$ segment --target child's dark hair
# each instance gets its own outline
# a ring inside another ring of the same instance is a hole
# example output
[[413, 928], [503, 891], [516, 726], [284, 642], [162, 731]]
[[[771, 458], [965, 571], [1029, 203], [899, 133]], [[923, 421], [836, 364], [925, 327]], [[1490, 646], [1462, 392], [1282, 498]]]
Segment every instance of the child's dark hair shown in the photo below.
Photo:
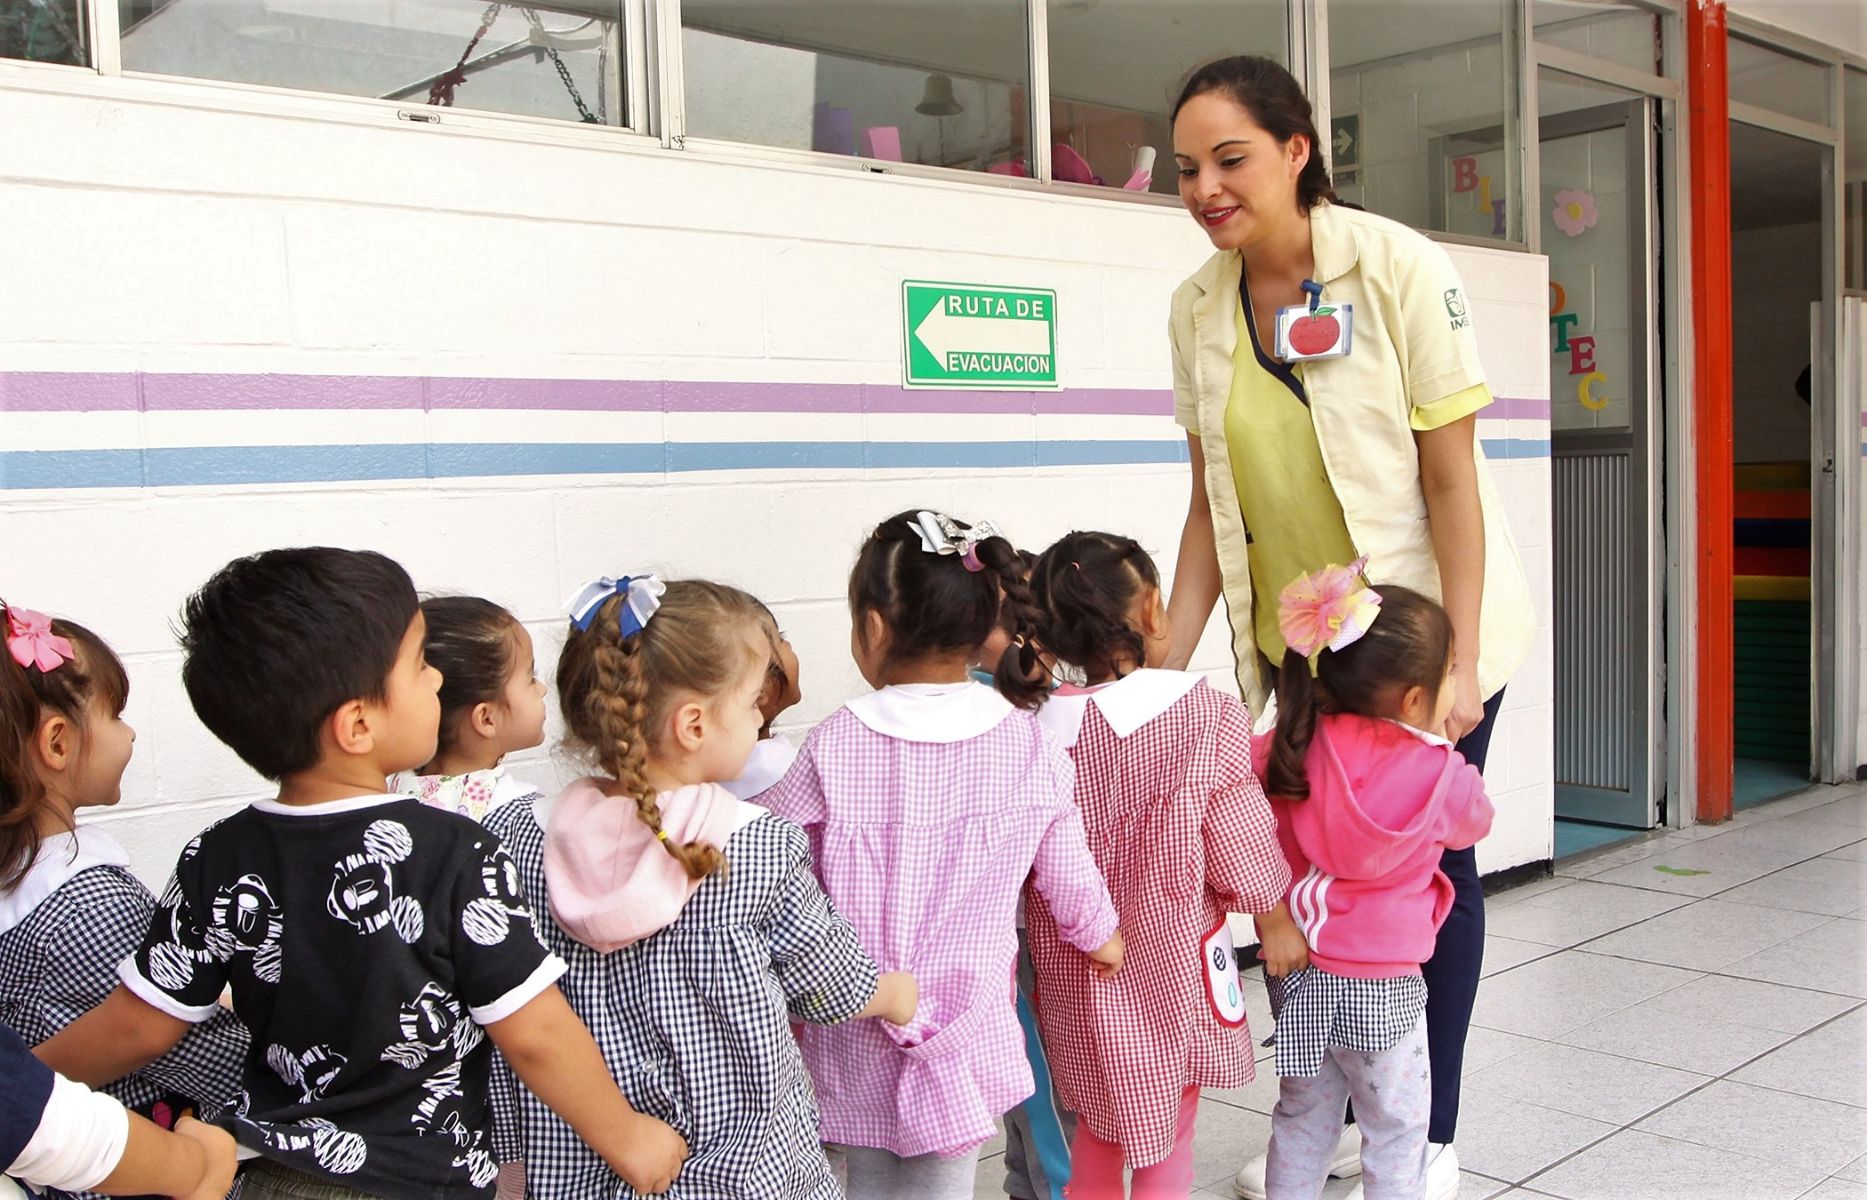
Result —
[[[655, 613], [641, 630], [619, 637], [619, 608], [627, 599], [616, 595], [603, 602], [582, 630], [572, 623], [557, 667], [556, 684], [570, 744], [588, 751], [601, 769], [625, 787], [644, 825], [661, 834], [659, 796], [644, 774], [651, 732], [682, 693], [716, 696], [765, 655], [767, 614], [757, 600], [739, 589], [699, 580], [679, 580], [668, 583]], [[692, 879], [702, 879], [725, 861], [718, 847], [697, 841], [682, 844], [663, 837], [662, 846], [679, 861]], [[747, 635], [757, 635], [758, 658], [747, 659]]]
[[426, 622], [424, 648], [425, 660], [441, 672], [443, 680], [439, 695], [441, 713], [436, 758], [454, 747], [459, 738], [461, 717], [479, 704], [499, 702], [514, 669], [530, 670], [530, 664], [517, 663], [520, 623], [507, 609], [486, 599], [470, 596], [435, 596], [419, 603]]
[[1268, 57], [1239, 55], [1216, 60], [1197, 69], [1184, 85], [1171, 111], [1173, 120], [1191, 99], [1212, 92], [1222, 93], [1251, 115], [1252, 119], [1282, 145], [1298, 134], [1305, 136], [1310, 155], [1297, 180], [1297, 200], [1300, 211], [1307, 212], [1320, 202], [1336, 200], [1313, 116], [1312, 107], [1300, 84], [1286, 68]]
[[1125, 673], [1120, 664], [1145, 665], [1146, 647], [1142, 633], [1129, 623], [1128, 615], [1136, 599], [1148, 589], [1160, 589], [1158, 569], [1146, 551], [1133, 539], [1108, 533], [1078, 531], [1069, 533], [1040, 555], [1031, 575], [1032, 592], [1039, 614], [1038, 637], [1044, 649], [1061, 661], [1082, 669], [1093, 680]]
[[[36, 822], [48, 793], [35, 767], [32, 747], [43, 715], [55, 712], [82, 729], [93, 697], [114, 716], [120, 715], [128, 699], [129, 680], [120, 660], [101, 638], [76, 622], [54, 619], [50, 623], [51, 633], [70, 641], [75, 657], [46, 672], [35, 663], [22, 666], [9, 654], [0, 653], [0, 893], [16, 887], [38, 853], [42, 838]], [[8, 631], [10, 608], [0, 600], [0, 634]]]
[[188, 599], [182, 612], [183, 683], [201, 722], [263, 776], [276, 781], [312, 768], [319, 760], [321, 723], [348, 700], [381, 700], [397, 654], [419, 607], [412, 579], [399, 564], [380, 553], [323, 547], [272, 550], [230, 562]]
[[[764, 603], [752, 596], [752, 602], [756, 609], [761, 627], [770, 644], [770, 656], [759, 698], [760, 708], [764, 709], [788, 691], [793, 683], [785, 669], [779, 649], [783, 635], [774, 615]], [[761, 725], [758, 735], [761, 740], [770, 737], [773, 719], [768, 717]]]
[[1405, 587], [1386, 585], [1375, 588], [1381, 598], [1380, 611], [1363, 637], [1340, 650], [1322, 650], [1313, 677], [1307, 660], [1295, 650], [1286, 650], [1277, 685], [1278, 714], [1263, 782], [1269, 794], [1289, 799], [1305, 799], [1310, 795], [1305, 763], [1318, 713], [1350, 713], [1372, 717], [1392, 716], [1407, 688], [1424, 687], [1430, 702], [1436, 703], [1452, 651], [1452, 623], [1441, 606], [1428, 597]]
[[917, 523], [920, 510], [910, 510], [886, 519], [873, 530], [861, 548], [850, 577], [849, 604], [860, 635], [865, 613], [877, 612], [891, 633], [886, 663], [892, 665], [929, 655], [976, 651], [1001, 621], [1013, 640], [993, 667], [995, 688], [1014, 704], [1031, 710], [1041, 706], [1049, 691], [1048, 678], [1038, 661], [1035, 640], [1037, 617], [1018, 551], [1003, 537], [985, 537], [972, 550], [980, 570], [970, 570], [959, 554], [925, 553]]

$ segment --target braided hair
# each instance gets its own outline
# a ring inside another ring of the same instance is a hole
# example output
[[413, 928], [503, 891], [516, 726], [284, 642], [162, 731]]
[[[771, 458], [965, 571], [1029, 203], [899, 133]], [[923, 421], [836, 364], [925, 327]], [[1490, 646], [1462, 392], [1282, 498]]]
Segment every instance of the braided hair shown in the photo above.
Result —
[[[995, 688], [1015, 706], [1038, 709], [1048, 694], [1048, 678], [1038, 658], [1035, 636], [1039, 616], [1018, 551], [1003, 537], [985, 537], [972, 550], [981, 570], [970, 570], [959, 555], [925, 553], [916, 525], [919, 509], [889, 517], [874, 528], [860, 550], [850, 578], [849, 605], [860, 631], [866, 613], [876, 612], [890, 633], [886, 666], [932, 655], [974, 652], [1001, 622], [1013, 639], [992, 668]], [[964, 530], [972, 526], [955, 521]]]
[[[658, 793], [645, 777], [652, 733], [681, 695], [717, 696], [765, 659], [761, 607], [750, 595], [733, 587], [697, 580], [669, 582], [652, 619], [627, 637], [617, 637], [623, 595], [604, 600], [583, 630], [572, 624], [558, 664], [556, 682], [570, 744], [591, 754], [600, 769], [618, 781], [636, 804], [639, 819], [658, 836], [663, 834]], [[701, 842], [677, 843], [661, 835], [661, 843], [694, 880], [718, 871], [725, 860], [720, 848]]]

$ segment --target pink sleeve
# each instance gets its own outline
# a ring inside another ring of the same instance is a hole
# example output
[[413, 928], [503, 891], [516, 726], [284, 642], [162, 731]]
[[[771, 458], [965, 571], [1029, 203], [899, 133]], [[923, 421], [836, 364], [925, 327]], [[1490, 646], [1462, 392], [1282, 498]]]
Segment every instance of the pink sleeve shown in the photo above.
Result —
[[1118, 918], [1104, 880], [1087, 845], [1082, 816], [1074, 801], [1074, 767], [1067, 754], [1046, 735], [1040, 752], [1048, 755], [1050, 772], [1065, 804], [1040, 841], [1032, 867], [1032, 884], [1043, 897], [1065, 942], [1087, 953], [1107, 944], [1117, 930]]
[[828, 811], [820, 775], [815, 759], [816, 738], [814, 734], [806, 741], [796, 760], [779, 781], [756, 798], [756, 803], [781, 818], [801, 827], [807, 835], [812, 863], [820, 879], [823, 825]]
[[1448, 792], [1449, 805], [1446, 814], [1447, 831], [1443, 840], [1448, 849], [1461, 850], [1473, 846], [1491, 830], [1495, 811], [1486, 793], [1481, 773], [1468, 763], [1462, 763]]
[[1249, 720], [1243, 705], [1229, 704], [1223, 710], [1214, 750], [1221, 765], [1221, 783], [1208, 802], [1202, 831], [1207, 867], [1207, 883], [1226, 910], [1260, 914], [1273, 908], [1285, 897], [1290, 881], [1289, 866], [1278, 840], [1275, 817], [1252, 765]]

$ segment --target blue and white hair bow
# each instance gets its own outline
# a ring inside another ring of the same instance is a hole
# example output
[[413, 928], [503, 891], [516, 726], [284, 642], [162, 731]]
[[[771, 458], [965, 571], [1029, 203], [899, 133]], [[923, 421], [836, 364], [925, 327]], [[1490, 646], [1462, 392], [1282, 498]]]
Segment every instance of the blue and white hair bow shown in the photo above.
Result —
[[983, 520], [966, 529], [946, 514], [923, 510], [918, 512], [909, 525], [919, 537], [922, 551], [939, 555], [958, 554], [968, 571], [976, 572], [984, 569], [975, 552], [977, 545], [985, 539], [1004, 536], [991, 520]]
[[653, 574], [621, 578], [601, 577], [585, 585], [568, 600], [565, 606], [572, 622], [580, 631], [587, 631], [602, 605], [612, 596], [624, 597], [618, 616], [619, 638], [626, 638], [642, 630], [658, 609], [667, 586]]

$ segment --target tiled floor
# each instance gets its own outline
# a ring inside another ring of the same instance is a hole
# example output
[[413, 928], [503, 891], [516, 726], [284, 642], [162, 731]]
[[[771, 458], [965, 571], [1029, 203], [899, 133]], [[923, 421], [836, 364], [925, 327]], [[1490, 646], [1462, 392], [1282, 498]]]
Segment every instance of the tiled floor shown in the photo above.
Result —
[[[1490, 898], [1485, 974], [1468, 1049], [1458, 1152], [1466, 1172], [1460, 1200], [1547, 1197], [1578, 1200], [1867, 1200], [1867, 786], [1813, 789], [1740, 813], [1731, 824], [1656, 835], [1557, 865], [1555, 877]], [[1276, 1084], [1261, 1048], [1258, 1080], [1244, 1089], [1204, 1096], [1195, 1141], [1197, 1198], [1231, 1197], [1231, 1174], [1267, 1144]], [[994, 1145], [980, 1170], [977, 1197], [1002, 1197], [1002, 1149]], [[1261, 989], [1254, 986], [1251, 1025], [1260, 1040], [1270, 1028]], [[1333, 1180], [1324, 1197], [1337, 1200], [1351, 1185]]]

